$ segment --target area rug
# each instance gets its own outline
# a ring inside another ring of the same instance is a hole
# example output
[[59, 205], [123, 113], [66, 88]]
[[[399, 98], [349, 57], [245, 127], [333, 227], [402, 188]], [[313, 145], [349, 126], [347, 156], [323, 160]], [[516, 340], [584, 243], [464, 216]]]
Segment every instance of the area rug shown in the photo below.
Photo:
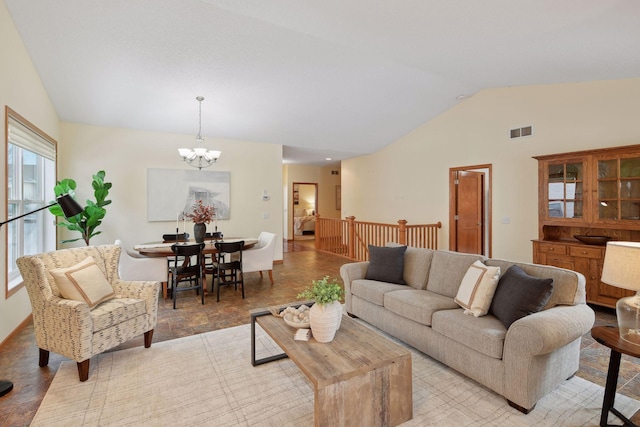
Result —
[[[32, 426], [286, 426], [313, 426], [313, 391], [311, 385], [292, 361], [286, 359], [255, 367], [250, 365], [250, 326], [244, 325], [231, 328], [153, 344], [149, 349], [135, 348], [99, 355], [91, 360], [89, 381], [79, 383], [76, 363], [68, 361], [62, 363], [32, 422]], [[414, 418], [402, 426], [598, 426], [604, 388], [575, 376], [540, 400], [533, 411], [525, 415], [508, 406], [504, 398], [419, 352], [412, 349]], [[258, 358], [279, 352], [278, 347], [257, 327]], [[640, 408], [639, 402], [618, 394], [615, 406], [629, 418]]]

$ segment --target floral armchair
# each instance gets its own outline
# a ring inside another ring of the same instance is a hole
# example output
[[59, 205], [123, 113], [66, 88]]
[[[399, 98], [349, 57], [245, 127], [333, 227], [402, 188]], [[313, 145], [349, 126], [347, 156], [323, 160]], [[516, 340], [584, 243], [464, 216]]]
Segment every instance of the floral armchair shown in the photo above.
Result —
[[119, 279], [118, 264], [121, 248], [116, 245], [104, 245], [59, 250], [42, 254], [20, 257], [17, 262], [31, 301], [36, 341], [40, 351], [39, 366], [47, 366], [50, 350], [77, 362], [80, 381], [87, 381], [89, 374], [89, 362], [91, 357], [114, 347], [136, 336], [144, 334], [144, 344], [146, 348], [150, 347], [156, 323], [160, 283], [155, 281], [126, 281]]

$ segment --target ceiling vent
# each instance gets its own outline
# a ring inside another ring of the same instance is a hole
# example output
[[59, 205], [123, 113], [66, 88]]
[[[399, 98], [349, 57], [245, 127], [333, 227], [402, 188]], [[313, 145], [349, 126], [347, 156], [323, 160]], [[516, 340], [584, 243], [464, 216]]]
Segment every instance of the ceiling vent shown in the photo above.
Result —
[[528, 126], [526, 127], [518, 128], [510, 130], [510, 138], [512, 139], [521, 137], [530, 136], [532, 135], [532, 126]]

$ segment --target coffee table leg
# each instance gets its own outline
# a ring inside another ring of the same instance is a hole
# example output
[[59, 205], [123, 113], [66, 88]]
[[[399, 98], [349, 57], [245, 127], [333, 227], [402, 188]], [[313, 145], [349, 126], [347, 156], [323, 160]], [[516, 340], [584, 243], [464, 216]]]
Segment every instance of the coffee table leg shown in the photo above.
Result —
[[614, 406], [617, 383], [621, 359], [621, 353], [612, 349], [611, 352], [606, 384], [602, 410], [601, 414], [600, 425], [602, 427], [608, 427], [607, 421], [609, 413], [610, 412], [617, 416], [621, 420], [624, 422], [623, 426], [637, 426], [633, 423], [617, 410]]
[[288, 357], [286, 353], [283, 353], [263, 358], [256, 360], [255, 330], [256, 324], [256, 318], [262, 316], [272, 314], [268, 311], [261, 312], [253, 313], [251, 315], [251, 362], [252, 366], [255, 366], [286, 358]]

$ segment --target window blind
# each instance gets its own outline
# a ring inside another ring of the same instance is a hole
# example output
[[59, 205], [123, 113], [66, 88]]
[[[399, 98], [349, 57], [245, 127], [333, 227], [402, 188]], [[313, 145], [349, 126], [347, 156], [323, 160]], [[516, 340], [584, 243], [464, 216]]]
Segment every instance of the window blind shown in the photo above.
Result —
[[8, 125], [8, 142], [46, 158], [55, 161], [56, 159], [56, 148], [54, 144], [26, 127], [10, 115], [9, 114]]

